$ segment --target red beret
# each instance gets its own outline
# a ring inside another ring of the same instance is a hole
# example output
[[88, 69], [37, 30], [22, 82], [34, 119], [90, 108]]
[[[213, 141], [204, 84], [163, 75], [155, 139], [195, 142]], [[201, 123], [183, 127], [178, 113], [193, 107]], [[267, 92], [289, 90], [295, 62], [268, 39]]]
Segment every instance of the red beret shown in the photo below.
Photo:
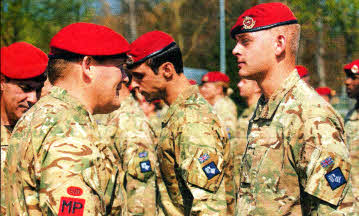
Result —
[[276, 2], [274, 3], [266, 3], [257, 5], [247, 10], [241, 15], [239, 17], [234, 25], [231, 30], [231, 35], [233, 39], [236, 34], [240, 34], [242, 33], [259, 31], [279, 26], [284, 25], [294, 24], [298, 23], [297, 19], [289, 8], [285, 5], [281, 3]]
[[57, 52], [57, 50], [63, 50], [68, 52], [82, 55], [97, 56], [105, 56], [116, 55], [126, 53], [129, 49], [129, 44], [125, 38], [111, 29], [107, 27], [95, 24], [87, 23], [75, 23], [67, 26], [63, 28], [51, 39], [50, 46], [50, 55], [57, 54], [62, 54]]
[[212, 71], [214, 72], [209, 72], [202, 77], [202, 82], [220, 82], [229, 83], [230, 79], [229, 78], [226, 74], [216, 71]]
[[192, 85], [196, 85], [197, 83], [195, 80], [191, 79], [189, 79], [189, 83]]
[[320, 95], [324, 95], [333, 96], [335, 95], [335, 91], [328, 87], [319, 87], [315, 89], [318, 94]]
[[296, 68], [298, 73], [300, 77], [301, 78], [302, 78], [308, 75], [308, 71], [307, 68], [301, 65], [298, 65], [294, 67]]
[[350, 72], [354, 74], [359, 74], [359, 58], [358, 60], [354, 60], [354, 61], [344, 66], [344, 70], [348, 72]]
[[48, 62], [48, 58], [46, 54], [38, 48], [28, 43], [24, 42], [18, 42], [10, 45], [11, 46], [1, 48], [1, 73], [9, 78], [16, 79], [28, 79], [36, 77], [44, 73]]
[[169, 35], [163, 32], [159, 31], [153, 31], [144, 34], [131, 43], [130, 47], [130, 51], [128, 53], [129, 60], [129, 64], [139, 64], [144, 62], [148, 59], [157, 55], [167, 50], [176, 44], [173, 38]]

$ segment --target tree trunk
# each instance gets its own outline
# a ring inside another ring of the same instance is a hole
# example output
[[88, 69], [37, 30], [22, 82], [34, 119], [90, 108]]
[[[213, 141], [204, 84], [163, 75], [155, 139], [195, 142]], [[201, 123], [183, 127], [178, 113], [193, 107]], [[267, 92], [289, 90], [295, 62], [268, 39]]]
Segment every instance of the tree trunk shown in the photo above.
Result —
[[322, 20], [318, 20], [317, 25], [318, 29], [317, 40], [317, 49], [315, 55], [315, 57], [317, 69], [319, 80], [319, 85], [322, 86], [326, 86], [325, 66], [324, 58], [323, 58], [325, 50], [323, 44], [323, 25]]

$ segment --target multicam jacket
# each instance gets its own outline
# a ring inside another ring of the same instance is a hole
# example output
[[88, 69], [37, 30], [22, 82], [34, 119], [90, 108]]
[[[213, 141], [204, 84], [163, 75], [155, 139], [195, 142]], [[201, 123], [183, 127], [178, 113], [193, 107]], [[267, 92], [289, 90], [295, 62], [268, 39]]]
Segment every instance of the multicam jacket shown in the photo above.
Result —
[[239, 173], [240, 168], [241, 160], [245, 151], [247, 143], [247, 133], [249, 121], [253, 114], [256, 107], [256, 104], [254, 104], [244, 110], [239, 118], [238, 117], [235, 134], [235, 138], [231, 144], [232, 151], [234, 156], [233, 162], [234, 166], [234, 168], [233, 172], [237, 190], [239, 189], [239, 183], [240, 171]]
[[342, 119], [333, 108], [299, 78], [297, 71], [293, 71], [278, 90], [266, 101], [263, 95], [259, 100], [254, 115], [249, 124], [248, 142], [241, 166], [241, 183], [238, 215], [342, 215], [352, 211], [354, 207], [350, 184], [350, 172], [351, 164], [349, 160], [349, 153], [345, 145], [344, 126]]
[[11, 134], [10, 130], [9, 130], [3, 125], [1, 125], [1, 184], [0, 188], [1, 194], [1, 198], [0, 215], [5, 215], [6, 211], [5, 196], [5, 192], [6, 179], [4, 173], [4, 168], [6, 164], [6, 155], [8, 148], [8, 144]]
[[170, 107], [162, 122], [162, 131], [159, 139], [158, 150], [158, 156], [162, 175], [165, 188], [161, 188], [161, 184], [159, 184], [161, 200], [161, 204], [166, 215], [226, 215], [228, 210], [234, 204], [232, 199], [226, 195], [226, 191], [232, 183], [231, 175], [226, 168], [230, 169], [232, 165], [230, 159], [229, 153], [230, 147], [226, 133], [221, 124], [208, 103], [200, 94], [197, 86], [190, 86], [181, 93], [176, 100]]
[[213, 106], [213, 108], [215, 112], [221, 120], [223, 124], [223, 125], [226, 129], [229, 137], [230, 138], [234, 135], [236, 127], [237, 121], [237, 108], [234, 102], [227, 96], [224, 97], [219, 99]]
[[121, 107], [117, 110], [109, 114], [95, 115], [94, 117], [98, 125], [101, 136], [106, 142], [114, 154], [119, 166], [126, 172], [125, 177], [125, 186], [127, 197], [127, 209], [129, 215], [156, 215], [156, 188], [155, 184], [156, 176], [154, 175], [156, 167], [158, 167], [157, 157], [155, 153], [154, 133], [149, 123], [147, 118], [136, 100], [130, 95], [121, 103]]
[[6, 188], [8, 215], [19, 215], [100, 215], [121, 214], [122, 207], [126, 201], [120, 190], [121, 183], [121, 172], [115, 164], [115, 159], [110, 149], [100, 142], [96, 125], [90, 113], [74, 98], [68, 94], [66, 90], [54, 86], [49, 94], [40, 99], [18, 122], [9, 141], [10, 145], [7, 156], [8, 168], [5, 173], [9, 182]]
[[359, 200], [359, 103], [357, 103], [355, 107], [350, 111], [349, 112], [345, 120], [345, 130], [347, 135], [347, 139], [350, 152], [350, 155], [352, 163], [352, 173], [351, 175], [352, 179], [353, 193], [358, 204]]

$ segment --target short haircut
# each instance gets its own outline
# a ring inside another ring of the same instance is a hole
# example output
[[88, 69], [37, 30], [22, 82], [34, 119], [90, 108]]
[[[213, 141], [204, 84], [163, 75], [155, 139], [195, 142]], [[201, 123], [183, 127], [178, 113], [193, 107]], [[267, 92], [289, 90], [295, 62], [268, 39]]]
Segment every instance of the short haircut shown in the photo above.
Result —
[[[183, 73], [183, 65], [182, 54], [180, 49], [176, 43], [174, 46], [173, 46], [161, 53], [152, 57], [145, 61], [148, 66], [153, 70], [155, 74], [158, 74], [158, 68], [163, 64], [167, 62], [168, 62], [172, 63], [174, 67], [177, 74], [179, 74]], [[129, 69], [133, 69], [143, 63], [142, 62], [138, 64], [135, 64], [137, 63], [127, 65], [128, 70]]]
[[[70, 68], [71, 63], [74, 63], [82, 61], [85, 56], [85, 55], [76, 54], [72, 53], [67, 53], [63, 51], [62, 50], [61, 55], [56, 56], [55, 54], [53, 57], [50, 56], [48, 64], [48, 76], [49, 80], [52, 85], [58, 80], [66, 76], [66, 70], [67, 72]], [[97, 62], [101, 64], [108, 60], [116, 58], [127, 58], [126, 54], [118, 54], [120, 55], [102, 56], [89, 56], [91, 57]]]
[[269, 30], [271, 31], [285, 35], [287, 39], [289, 47], [290, 53], [294, 56], [296, 56], [298, 51], [299, 47], [300, 36], [301, 28], [299, 24], [290, 24], [292, 25], [287, 25], [276, 27]]
[[41, 74], [35, 77], [26, 79], [16, 79], [10, 78], [2, 74], [3, 77], [5, 82], [9, 82], [14, 80], [15, 81], [25, 81], [29, 80], [37, 82], [45, 82], [47, 78], [47, 69], [45, 69], [44, 73]]

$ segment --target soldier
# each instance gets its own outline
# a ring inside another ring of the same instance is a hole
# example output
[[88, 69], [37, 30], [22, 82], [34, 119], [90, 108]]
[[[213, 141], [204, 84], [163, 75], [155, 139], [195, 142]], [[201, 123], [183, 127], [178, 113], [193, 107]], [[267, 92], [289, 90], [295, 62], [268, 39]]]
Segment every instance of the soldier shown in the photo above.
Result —
[[308, 73], [308, 71], [306, 67], [301, 65], [298, 65], [294, 67], [296, 68], [301, 79], [307, 83], [309, 86], [310, 84], [310, 77]]
[[327, 101], [329, 104], [332, 98], [335, 94], [335, 91], [331, 89], [328, 87], [319, 87], [315, 89], [318, 94], [326, 101]]
[[352, 194], [347, 193], [351, 188], [349, 179], [351, 166], [345, 142], [343, 121], [339, 114], [300, 78], [295, 67], [295, 60], [299, 42], [300, 26], [291, 10], [285, 5], [281, 3], [265, 3], [253, 7], [247, 10], [240, 16], [231, 30], [231, 35], [237, 41], [233, 53], [237, 59], [240, 77], [257, 81], [262, 93], [248, 128], [248, 141], [241, 165], [241, 181], [238, 215], [331, 215], [346, 214], [354, 209]]
[[40, 99], [21, 119], [17, 124], [10, 140], [10, 147], [7, 155], [8, 169], [5, 173], [10, 183], [6, 189], [8, 215], [98, 215], [119, 214], [126, 200], [120, 189], [122, 172], [116, 165], [115, 159], [111, 151], [100, 139], [92, 114], [111, 112], [118, 108], [121, 102], [118, 96], [118, 92], [121, 87], [121, 83], [129, 80], [122, 72], [121, 68], [127, 58], [125, 54], [129, 48], [129, 44], [121, 35], [106, 27], [88, 23], [75, 23], [61, 29], [51, 40], [48, 68], [48, 78], [53, 86], [48, 94]]
[[236, 130], [235, 140], [232, 147], [234, 155], [234, 176], [237, 188], [239, 188], [239, 180], [240, 174], [239, 172], [241, 160], [246, 148], [247, 142], [247, 132], [249, 121], [253, 114], [256, 107], [256, 104], [261, 94], [261, 91], [256, 82], [257, 81], [245, 79], [241, 79], [237, 86], [238, 86], [240, 95], [243, 99], [244, 98], [248, 106], [242, 113], [240, 117], [238, 118]]
[[121, 103], [121, 107], [115, 111], [109, 114], [98, 114], [93, 116], [98, 124], [101, 137], [108, 143], [120, 167], [126, 172], [125, 177], [125, 186], [127, 197], [127, 205], [128, 215], [156, 215], [156, 196], [154, 168], [158, 166], [155, 151], [155, 137], [154, 132], [149, 123], [149, 122], [141, 108], [130, 92], [129, 88], [123, 83], [119, 93], [119, 97], [124, 99]]
[[200, 88], [200, 91], [204, 98], [213, 106], [214, 110], [219, 117], [222, 121], [227, 131], [229, 138], [233, 137], [236, 126], [237, 118], [237, 108], [235, 104], [227, 95], [228, 86], [230, 81], [228, 76], [220, 72], [209, 72], [202, 77], [202, 84]]
[[[157, 150], [162, 178], [157, 181], [160, 193], [160, 204], [166, 215], [225, 215], [227, 210], [234, 198], [226, 196], [227, 183], [232, 181], [230, 174], [224, 178], [225, 168], [230, 167], [229, 154], [229, 145], [225, 131], [221, 127], [219, 120], [215, 114], [211, 111], [211, 107], [208, 103], [200, 94], [197, 85], [191, 85], [184, 75], [181, 51], [171, 36], [163, 32], [154, 31], [145, 34], [134, 41], [130, 46], [128, 67], [133, 78], [132, 83], [134, 88], [138, 87], [140, 92], [150, 101], [157, 99], [162, 99], [170, 106], [162, 121], [162, 129]], [[230, 203], [226, 205], [226, 197]]]
[[1, 120], [1, 199], [1, 209], [0, 214], [4, 216], [6, 212], [4, 187], [6, 183], [3, 171], [5, 166], [6, 154], [8, 147], [8, 142], [15, 125], [22, 115], [38, 101], [41, 89], [46, 78], [45, 72], [48, 59], [46, 54], [36, 47], [25, 42], [18, 42], [10, 45], [10, 46], [1, 48]]
[[352, 162], [352, 177], [353, 193], [358, 204], [359, 200], [359, 179], [358, 181], [359, 173], [359, 155], [358, 157], [359, 151], [359, 59], [344, 66], [344, 71], [347, 77], [345, 81], [346, 89], [348, 97], [355, 99], [356, 103], [353, 109], [349, 111], [345, 119], [345, 129], [347, 136], [347, 140], [350, 151], [351, 158]]

